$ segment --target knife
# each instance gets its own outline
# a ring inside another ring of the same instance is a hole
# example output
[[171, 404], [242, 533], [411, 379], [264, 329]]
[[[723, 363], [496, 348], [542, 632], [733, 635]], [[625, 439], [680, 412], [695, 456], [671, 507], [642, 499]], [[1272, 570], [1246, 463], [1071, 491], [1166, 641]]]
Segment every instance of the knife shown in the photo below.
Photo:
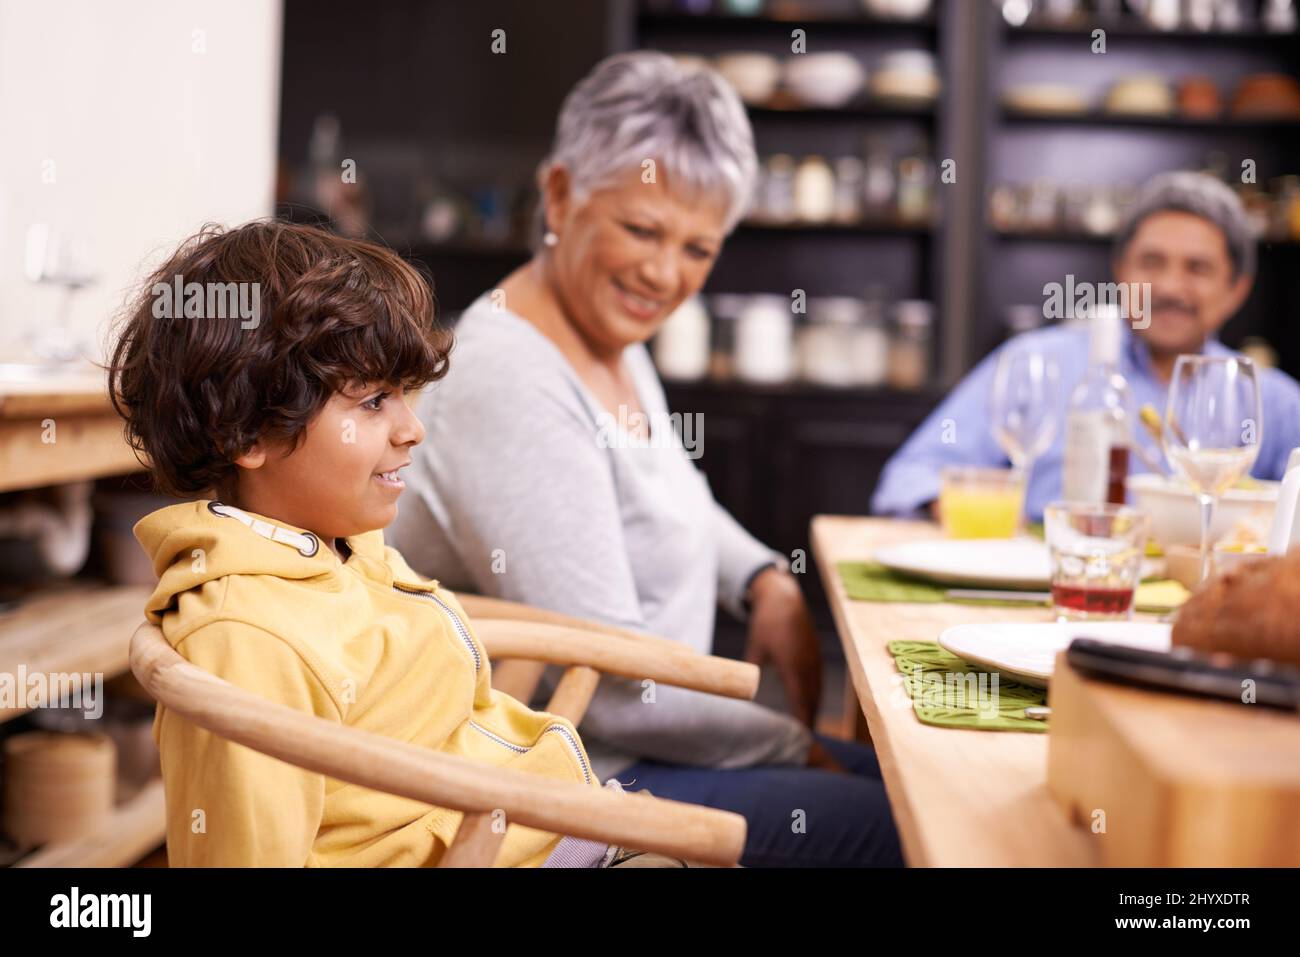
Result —
[[1011, 601], [1032, 604], [1041, 604], [1049, 602], [1051, 597], [1050, 592], [971, 589], [947, 589], [945, 593], [945, 598], [952, 601], [971, 600], [986, 600]]

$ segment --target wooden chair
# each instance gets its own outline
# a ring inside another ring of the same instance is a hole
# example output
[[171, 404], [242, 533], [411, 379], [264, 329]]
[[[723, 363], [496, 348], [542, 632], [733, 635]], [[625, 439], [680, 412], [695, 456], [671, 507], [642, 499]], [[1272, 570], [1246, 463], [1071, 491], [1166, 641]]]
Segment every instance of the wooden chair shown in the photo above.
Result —
[[[707, 865], [735, 866], [743, 850], [747, 824], [739, 814], [644, 795], [614, 792], [484, 764], [391, 739], [297, 711], [236, 687], [188, 662], [169, 644], [158, 627], [145, 622], [132, 636], [131, 670], [156, 701], [208, 731], [301, 768], [361, 786], [464, 812], [462, 823], [438, 866], [491, 866], [505, 836], [505, 829], [493, 829], [493, 812], [504, 811], [506, 821], [561, 834], [651, 851]], [[751, 664], [699, 654], [675, 642], [599, 625], [512, 602], [458, 594], [494, 666], [494, 686], [527, 702], [548, 663], [566, 667], [546, 709], [579, 724], [603, 673], [747, 699], [756, 693], [759, 671]]]

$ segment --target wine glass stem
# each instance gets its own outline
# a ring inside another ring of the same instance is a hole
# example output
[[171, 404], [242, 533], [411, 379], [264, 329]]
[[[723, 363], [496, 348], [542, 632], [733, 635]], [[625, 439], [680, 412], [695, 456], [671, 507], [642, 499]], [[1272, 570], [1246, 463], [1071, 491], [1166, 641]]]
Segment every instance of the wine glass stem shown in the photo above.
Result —
[[1200, 554], [1200, 582], [1205, 582], [1210, 575], [1210, 532], [1213, 508], [1215, 503], [1214, 496], [1202, 493], [1199, 497], [1201, 525]]

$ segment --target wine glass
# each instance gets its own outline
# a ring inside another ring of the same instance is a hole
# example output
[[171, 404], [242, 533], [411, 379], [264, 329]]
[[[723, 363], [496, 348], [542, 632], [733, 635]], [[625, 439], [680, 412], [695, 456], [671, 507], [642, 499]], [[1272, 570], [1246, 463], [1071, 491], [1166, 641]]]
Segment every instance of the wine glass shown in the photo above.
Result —
[[1017, 471], [1027, 476], [1032, 464], [1052, 443], [1058, 426], [1061, 392], [1059, 367], [1053, 357], [1033, 346], [1011, 344], [1003, 349], [995, 369], [990, 406], [990, 424], [993, 435]]
[[1262, 432], [1262, 407], [1256, 367], [1249, 358], [1182, 355], [1177, 358], [1169, 389], [1163, 432], [1166, 452], [1175, 471], [1185, 478], [1198, 498], [1201, 515], [1201, 582], [1209, 576], [1211, 518], [1218, 497], [1249, 471], [1258, 454]]

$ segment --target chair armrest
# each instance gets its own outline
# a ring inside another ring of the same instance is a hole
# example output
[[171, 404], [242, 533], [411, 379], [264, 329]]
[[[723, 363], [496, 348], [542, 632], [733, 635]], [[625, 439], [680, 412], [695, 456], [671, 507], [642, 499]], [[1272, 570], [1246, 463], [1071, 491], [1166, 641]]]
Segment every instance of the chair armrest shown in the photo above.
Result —
[[702, 863], [731, 867], [741, 858], [747, 826], [741, 815], [642, 795], [629, 795], [487, 765], [392, 739], [295, 710], [239, 688], [189, 663], [169, 644], [158, 627], [145, 622], [134, 632], [130, 653], [132, 672], [156, 701], [195, 724], [215, 734], [291, 764], [342, 781], [471, 814], [486, 814], [503, 809], [509, 822], [557, 833], [653, 851]]
[[638, 680], [648, 679], [661, 683], [746, 700], [752, 699], [757, 690], [760, 674], [758, 667], [751, 663], [697, 653], [677, 643], [662, 640], [650, 644], [634, 633], [623, 634], [522, 620], [488, 619], [474, 620], [475, 631], [492, 658], [526, 659], [567, 666], [585, 666], [601, 672]]
[[518, 602], [478, 595], [456, 592], [455, 596], [467, 613], [476, 623], [479, 618], [532, 622], [562, 626], [568, 628], [624, 637], [647, 644], [698, 654], [680, 642], [628, 629], [612, 626]]

